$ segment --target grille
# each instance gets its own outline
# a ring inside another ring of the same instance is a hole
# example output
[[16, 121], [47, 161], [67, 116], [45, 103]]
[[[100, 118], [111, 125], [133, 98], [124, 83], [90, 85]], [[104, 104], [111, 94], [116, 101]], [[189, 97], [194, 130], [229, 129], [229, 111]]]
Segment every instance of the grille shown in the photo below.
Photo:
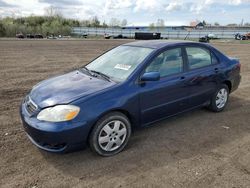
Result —
[[26, 109], [28, 112], [28, 113], [32, 114], [35, 113], [38, 108], [36, 104], [32, 101], [30, 97], [28, 97], [30, 96], [26, 97], [25, 103]]

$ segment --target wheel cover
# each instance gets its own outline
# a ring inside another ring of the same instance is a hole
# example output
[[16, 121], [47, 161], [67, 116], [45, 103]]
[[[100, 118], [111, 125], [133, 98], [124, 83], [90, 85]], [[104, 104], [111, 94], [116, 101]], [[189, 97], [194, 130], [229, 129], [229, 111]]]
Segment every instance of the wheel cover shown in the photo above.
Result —
[[222, 88], [222, 90], [221, 88], [217, 94], [216, 99], [215, 103], [216, 101], [216, 107], [220, 109], [224, 107], [227, 101], [228, 97], [228, 93], [226, 89], [224, 88]]
[[98, 139], [98, 143], [102, 150], [107, 151], [107, 152], [116, 150], [117, 149], [123, 144], [126, 138], [127, 134], [127, 129], [125, 125], [122, 121], [118, 120], [108, 122], [106, 125], [104, 125], [99, 134]]

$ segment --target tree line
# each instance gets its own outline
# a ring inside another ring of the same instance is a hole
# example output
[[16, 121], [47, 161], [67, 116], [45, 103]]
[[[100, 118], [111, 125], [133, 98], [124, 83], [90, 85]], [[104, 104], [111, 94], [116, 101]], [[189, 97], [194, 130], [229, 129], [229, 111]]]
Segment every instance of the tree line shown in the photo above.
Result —
[[20, 33], [25, 35], [26, 34], [40, 34], [44, 35], [44, 36], [53, 34], [56, 35], [60, 34], [65, 35], [69, 35], [71, 32], [71, 27], [75, 26], [79, 26], [79, 21], [77, 20], [70, 19], [66, 19], [60, 16], [46, 17], [48, 16], [28, 16], [30, 17], [16, 18], [8, 17], [0, 19], [0, 37], [14, 37], [15, 35]]
[[121, 20], [112, 17], [108, 25], [106, 22], [101, 23], [97, 16], [90, 19], [80, 21], [75, 19], [69, 19], [65, 18], [58, 12], [52, 7], [50, 7], [45, 10], [45, 16], [39, 16], [31, 15], [27, 17], [21, 17], [15, 18], [15, 16], [11, 17], [0, 18], [0, 37], [14, 37], [18, 34], [24, 34], [22, 35], [33, 34], [40, 34], [44, 36], [55, 35], [55, 36], [60, 35], [70, 35], [72, 27], [78, 27], [82, 26], [87, 27], [106, 27], [110, 26], [115, 27], [127, 26], [127, 19]]
[[93, 17], [92, 19], [80, 21], [75, 19], [67, 19], [59, 15], [55, 16], [31, 16], [18, 18], [8, 17], [0, 19], [0, 37], [13, 37], [17, 35], [15, 34], [42, 34], [43, 36], [56, 35], [70, 35], [71, 33], [71, 28], [74, 27], [84, 26], [85, 27], [106, 27], [110, 26], [115, 27], [125, 26], [126, 24], [126, 20], [120, 21], [119, 20], [114, 18], [110, 20], [109, 24], [104, 23], [106, 22], [101, 23], [98, 19], [97, 17]]

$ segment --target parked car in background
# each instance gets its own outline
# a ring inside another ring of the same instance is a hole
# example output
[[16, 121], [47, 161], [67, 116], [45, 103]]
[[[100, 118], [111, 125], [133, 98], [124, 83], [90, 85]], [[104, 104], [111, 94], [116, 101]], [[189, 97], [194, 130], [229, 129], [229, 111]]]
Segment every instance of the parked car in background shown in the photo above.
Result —
[[250, 38], [250, 33], [243, 34], [237, 33], [235, 35], [235, 39], [238, 40], [249, 40]]
[[106, 39], [110, 39], [111, 37], [112, 36], [106, 33], [104, 35], [105, 40]]
[[138, 40], [156, 40], [161, 39], [161, 33], [156, 33], [142, 32], [135, 32], [135, 39]]
[[235, 39], [236, 40], [241, 40], [241, 34], [239, 33], [237, 33], [234, 35]]
[[32, 34], [26, 34], [26, 38], [32, 39], [36, 37]]
[[245, 35], [248, 41], [249, 39], [250, 41], [250, 33], [246, 33]]
[[127, 39], [129, 37], [124, 36], [121, 34], [120, 34], [116, 36], [113, 36], [113, 39]]
[[207, 35], [209, 39], [216, 40], [214, 39], [218, 39], [220, 38], [216, 35], [212, 33], [211, 33]]
[[35, 33], [34, 38], [40, 39], [43, 39], [44, 38], [42, 34], [36, 34]]
[[88, 36], [89, 35], [85, 32], [81, 34], [81, 38], [87, 38]]
[[199, 42], [208, 43], [210, 42], [210, 38], [206, 35], [207, 36], [201, 37], [199, 38]]
[[47, 35], [47, 39], [57, 39], [57, 37], [53, 35], [49, 35], [48, 37]]
[[107, 33], [105, 33], [104, 36], [105, 39], [111, 39], [109, 38], [118, 39], [128, 39], [128, 37], [121, 34], [115, 35], [111, 35]]
[[17, 34], [16, 33], [16, 38], [24, 39], [24, 35], [21, 33]]
[[132, 128], [144, 127], [166, 118], [197, 108], [206, 107], [215, 112], [222, 112], [228, 104], [229, 94], [238, 88], [240, 81], [240, 63], [238, 59], [228, 57], [213, 47], [207, 44], [183, 41], [139, 41], [121, 45], [106, 52], [86, 65], [79, 69], [41, 82], [34, 86], [24, 99], [20, 107], [20, 113], [24, 128], [31, 142], [41, 149], [52, 152], [66, 152], [84, 147], [88, 144], [93, 151], [102, 156], [112, 156], [123, 150], [127, 144], [130, 137]]
[[68, 39], [72, 37], [69, 35], [64, 35], [63, 38], [64, 38]]

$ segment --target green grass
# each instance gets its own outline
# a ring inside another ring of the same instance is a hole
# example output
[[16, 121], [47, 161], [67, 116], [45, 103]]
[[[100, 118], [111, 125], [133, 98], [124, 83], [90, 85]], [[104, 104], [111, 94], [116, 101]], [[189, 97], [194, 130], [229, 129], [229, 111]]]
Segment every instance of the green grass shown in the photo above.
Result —
[[240, 44], [250, 44], [250, 40], [240, 40]]

